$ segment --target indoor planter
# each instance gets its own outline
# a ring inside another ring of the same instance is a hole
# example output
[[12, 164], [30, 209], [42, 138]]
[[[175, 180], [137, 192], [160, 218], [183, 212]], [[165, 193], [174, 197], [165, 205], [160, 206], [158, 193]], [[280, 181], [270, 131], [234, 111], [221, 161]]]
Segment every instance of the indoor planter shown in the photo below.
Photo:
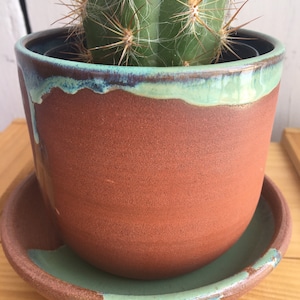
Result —
[[183, 67], [121, 66], [88, 64], [77, 60], [72, 36], [66, 39], [70, 32], [67, 28], [46, 31], [30, 35], [20, 40], [16, 47], [20, 82], [35, 162], [36, 174], [47, 206], [64, 242], [86, 260], [106, 271], [126, 277], [145, 279], [170, 277], [194, 270], [218, 257], [233, 245], [247, 228], [257, 206], [264, 176], [264, 169], [276, 105], [284, 50], [282, 44], [269, 36], [241, 29], [234, 35], [240, 39], [234, 50], [242, 59], [224, 57], [225, 62], [207, 65]]

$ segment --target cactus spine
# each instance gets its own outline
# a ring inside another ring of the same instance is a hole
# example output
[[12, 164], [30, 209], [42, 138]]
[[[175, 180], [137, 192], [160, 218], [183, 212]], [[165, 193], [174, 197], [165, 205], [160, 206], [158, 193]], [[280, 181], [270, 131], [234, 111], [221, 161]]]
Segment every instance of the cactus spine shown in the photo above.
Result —
[[93, 63], [122, 65], [157, 66], [183, 66], [208, 64], [219, 58], [221, 49], [226, 48], [226, 42], [228, 23], [225, 19], [232, 0], [75, 0], [73, 12], [78, 14], [74, 19], [81, 20], [81, 24], [77, 26], [77, 30], [85, 32], [86, 47]]

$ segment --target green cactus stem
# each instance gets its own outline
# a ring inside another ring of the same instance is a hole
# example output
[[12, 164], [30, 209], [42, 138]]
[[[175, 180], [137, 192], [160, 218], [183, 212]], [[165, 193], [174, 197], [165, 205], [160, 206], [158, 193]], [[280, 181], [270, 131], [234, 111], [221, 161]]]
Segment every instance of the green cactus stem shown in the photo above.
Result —
[[165, 65], [192, 65], [207, 64], [212, 62], [216, 56], [221, 38], [219, 34], [223, 25], [226, 11], [227, 0], [189, 0], [185, 1], [177, 0], [166, 0], [162, 2], [161, 10], [160, 27], [161, 37], [160, 54], [164, 59]]
[[86, 41], [86, 47], [93, 63], [121, 65], [154, 66], [184, 66], [208, 64], [220, 57], [220, 49], [224, 49], [224, 45], [227, 34], [228, 21], [225, 21], [231, 0], [77, 0], [76, 11], [81, 16], [74, 18], [82, 20], [82, 24], [78, 28], [84, 29]]

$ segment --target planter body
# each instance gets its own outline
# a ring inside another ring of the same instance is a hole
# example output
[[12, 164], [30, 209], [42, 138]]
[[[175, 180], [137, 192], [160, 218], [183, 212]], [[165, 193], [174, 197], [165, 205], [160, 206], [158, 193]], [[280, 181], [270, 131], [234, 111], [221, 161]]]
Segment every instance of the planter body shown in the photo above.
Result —
[[281, 44], [271, 38], [260, 35], [254, 43], [261, 47], [260, 56], [229, 63], [187, 68], [164, 68], [124, 67], [92, 65], [49, 57], [42, 55], [50, 48], [60, 43], [65, 30], [53, 30], [26, 37], [17, 44], [16, 50], [19, 67], [20, 84], [31, 138], [37, 177], [46, 203], [63, 240], [83, 258], [98, 267], [114, 274], [132, 278], [149, 279], [170, 277], [194, 270], [218, 257], [234, 244], [249, 224], [259, 199], [264, 175], [264, 169], [273, 122], [281, 73], [283, 49]]

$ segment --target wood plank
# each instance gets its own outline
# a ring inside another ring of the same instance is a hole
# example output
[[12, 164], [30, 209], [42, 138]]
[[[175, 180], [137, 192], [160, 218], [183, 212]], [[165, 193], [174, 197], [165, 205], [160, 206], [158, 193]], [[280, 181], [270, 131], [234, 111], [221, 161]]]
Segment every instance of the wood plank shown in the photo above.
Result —
[[30, 144], [29, 136], [27, 128], [25, 121], [18, 120], [12, 123], [5, 131], [1, 133], [0, 146], [0, 152], [1, 156], [6, 158], [0, 160], [0, 216], [7, 197], [15, 186], [19, 182], [28, 174], [34, 169], [33, 163], [33, 159]]
[[283, 146], [287, 152], [299, 176], [300, 176], [300, 128], [286, 128], [283, 132], [281, 142]]

